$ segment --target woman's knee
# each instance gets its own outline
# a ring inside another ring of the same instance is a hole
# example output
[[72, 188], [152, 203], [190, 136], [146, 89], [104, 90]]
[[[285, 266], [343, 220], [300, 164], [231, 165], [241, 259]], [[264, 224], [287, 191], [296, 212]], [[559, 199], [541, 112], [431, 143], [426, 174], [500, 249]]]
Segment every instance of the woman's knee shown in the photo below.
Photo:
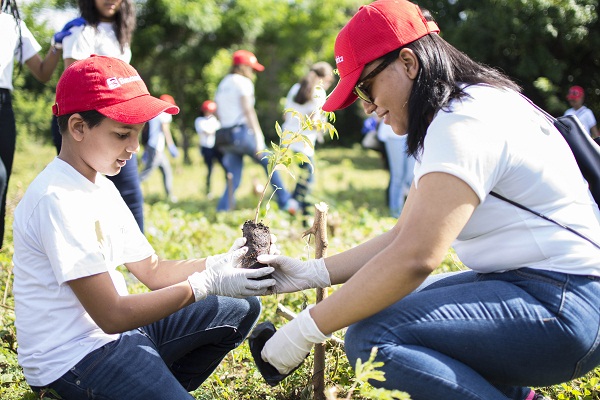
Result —
[[355, 366], [358, 359], [365, 363], [369, 358], [373, 347], [378, 347], [378, 344], [375, 339], [378, 335], [374, 332], [372, 324], [368, 324], [363, 321], [352, 325], [347, 330], [345, 336], [345, 351], [351, 366]]

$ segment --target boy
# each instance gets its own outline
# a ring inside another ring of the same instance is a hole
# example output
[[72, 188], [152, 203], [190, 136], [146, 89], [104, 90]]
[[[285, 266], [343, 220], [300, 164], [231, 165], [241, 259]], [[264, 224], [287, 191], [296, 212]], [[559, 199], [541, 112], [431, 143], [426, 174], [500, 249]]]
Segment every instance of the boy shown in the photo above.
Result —
[[[132, 399], [173, 399], [192, 398], [188, 392], [197, 388], [212, 372], [227, 353], [243, 341], [259, 316], [261, 303], [254, 296], [263, 294], [275, 283], [273, 279], [253, 280], [274, 271], [270, 267], [254, 270], [235, 268], [246, 249], [238, 238], [229, 253], [204, 258], [174, 261], [159, 259], [139, 228], [114, 184], [102, 175], [115, 175], [139, 151], [138, 136], [144, 123], [162, 112], [177, 114], [178, 107], [151, 96], [136, 70], [124, 62], [111, 57], [94, 56], [74, 63], [65, 70], [58, 83], [53, 113], [57, 116], [62, 138], [61, 152], [31, 184], [14, 213], [14, 291], [19, 360], [27, 380], [34, 391], [45, 393], [52, 391], [67, 399], [87, 399], [90, 394], [97, 398]], [[153, 291], [128, 296], [124, 278], [115, 268], [121, 264]]]

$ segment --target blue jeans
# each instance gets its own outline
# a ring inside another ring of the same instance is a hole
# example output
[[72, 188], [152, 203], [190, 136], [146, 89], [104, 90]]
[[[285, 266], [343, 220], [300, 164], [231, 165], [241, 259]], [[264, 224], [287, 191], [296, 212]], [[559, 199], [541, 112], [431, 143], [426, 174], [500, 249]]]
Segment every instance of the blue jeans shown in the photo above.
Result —
[[138, 162], [135, 153], [132, 158], [128, 160], [126, 164], [117, 175], [107, 176], [107, 178], [113, 182], [132, 213], [142, 232], [144, 232], [143, 201], [143, 194], [142, 194], [138, 171]]
[[163, 178], [163, 184], [167, 197], [170, 197], [172, 193], [173, 179], [173, 175], [170, 163], [164, 151], [159, 152], [154, 148], [146, 145], [144, 157], [141, 158], [145, 160], [142, 170], [139, 174], [139, 179], [141, 183], [148, 178], [153, 170], [157, 168], [161, 171]]
[[388, 202], [390, 210], [391, 216], [397, 218], [399, 217], [404, 205], [405, 197], [408, 193], [414, 177], [414, 171], [415, 159], [406, 153], [406, 135], [398, 138], [388, 139], [385, 143], [385, 147], [388, 158], [390, 174], [390, 180], [388, 196], [389, 196]]
[[[243, 163], [243, 159], [246, 154], [238, 154], [227, 152], [223, 154], [223, 164], [226, 171], [232, 174], [232, 182], [231, 195], [227, 186], [217, 206], [217, 211], [225, 211], [232, 210], [235, 204], [235, 192], [238, 188], [241, 182]], [[277, 188], [276, 193], [277, 202], [280, 209], [284, 208], [291, 195], [285, 188], [282, 180], [277, 170], [272, 177], [271, 183], [274, 189]], [[267, 173], [268, 160], [265, 158], [261, 158], [255, 154], [248, 154], [254, 162], [261, 164]], [[230, 205], [230, 198], [231, 196], [231, 204]]]
[[[120, 338], [90, 353], [63, 376], [48, 386], [65, 399], [137, 400], [177, 400], [194, 398], [187, 392], [197, 389], [212, 373], [228, 352], [240, 345], [245, 339], [255, 324], [261, 312], [260, 300], [255, 297], [240, 299], [225, 297], [210, 296], [206, 299], [195, 303], [153, 324], [121, 334]], [[36, 393], [45, 388], [31, 387]]]
[[0, 182], [0, 249], [3, 245], [3, 239], [5, 231], [5, 225], [6, 207], [8, 187], [11, 174], [16, 146], [16, 125], [14, 113], [12, 106], [12, 98], [11, 93], [8, 89], [0, 88], [0, 163], [3, 164], [0, 173], [2, 173], [2, 182]]
[[297, 178], [297, 183], [294, 191], [292, 197], [298, 201], [302, 214], [306, 215], [310, 205], [307, 201], [307, 197], [311, 192], [314, 180], [314, 157], [306, 156], [310, 159], [310, 163], [303, 163], [299, 164], [300, 171]]
[[503, 273], [478, 274], [471, 271], [450, 276], [406, 297], [383, 311], [350, 327], [346, 334], [346, 353], [353, 366], [358, 358], [366, 361], [373, 346], [378, 347], [377, 360], [384, 362], [385, 382], [371, 382], [374, 386], [401, 390], [409, 393], [412, 399], [479, 400], [524, 399], [530, 391], [529, 386], [546, 386], [568, 381], [585, 374], [600, 364], [600, 278], [572, 275], [524, 268]]

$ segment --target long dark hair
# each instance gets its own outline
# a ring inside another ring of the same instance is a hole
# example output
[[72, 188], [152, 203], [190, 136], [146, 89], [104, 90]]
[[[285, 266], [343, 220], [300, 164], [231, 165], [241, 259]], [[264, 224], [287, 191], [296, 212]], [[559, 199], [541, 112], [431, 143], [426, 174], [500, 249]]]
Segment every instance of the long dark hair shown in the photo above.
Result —
[[[115, 21], [113, 22], [115, 29], [116, 36], [119, 42], [122, 53], [126, 45], [131, 43], [132, 36], [136, 26], [136, 17], [135, 6], [133, 0], [122, 0], [119, 10], [115, 15]], [[95, 5], [95, 0], [78, 0], [78, 6], [82, 17], [92, 26], [97, 27], [100, 22], [100, 15]]]
[[418, 75], [414, 81], [413, 86], [408, 102], [408, 112], [409, 116], [407, 140], [407, 153], [418, 158], [422, 150], [427, 129], [435, 113], [440, 110], [445, 108], [451, 100], [463, 98], [467, 94], [458, 85], [462, 83], [469, 85], [484, 84], [503, 89], [510, 89], [520, 92], [521, 88], [507, 76], [495, 69], [480, 63], [476, 62], [444, 40], [438, 34], [429, 34], [405, 46], [413, 51], [420, 63]]
[[313, 93], [315, 88], [324, 77], [332, 74], [332, 66], [326, 62], [322, 61], [314, 64], [306, 75], [302, 79], [300, 82], [300, 87], [293, 100], [298, 104], [304, 104], [313, 98]]
[[19, 52], [19, 59], [17, 76], [21, 73], [22, 69], [23, 61], [23, 48], [21, 28], [20, 24], [21, 20], [17, 5], [15, 0], [1, 0], [1, 9], [2, 13], [7, 13], [11, 14], [14, 18], [16, 22], [17, 27], [19, 34], [18, 44]]

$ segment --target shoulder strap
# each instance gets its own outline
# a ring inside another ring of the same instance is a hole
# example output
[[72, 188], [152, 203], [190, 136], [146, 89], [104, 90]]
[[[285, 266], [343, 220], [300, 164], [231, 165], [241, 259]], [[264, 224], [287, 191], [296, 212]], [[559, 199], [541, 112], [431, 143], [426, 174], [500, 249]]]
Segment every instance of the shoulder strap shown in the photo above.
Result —
[[595, 242], [586, 236], [577, 231], [570, 227], [562, 224], [553, 219], [542, 214], [527, 207], [498, 194], [493, 191], [489, 194], [499, 199], [509, 203], [519, 208], [529, 212], [545, 220], [555, 224], [562, 228], [567, 230], [587, 241], [596, 247], [596, 248], [600, 249], [600, 245]]

